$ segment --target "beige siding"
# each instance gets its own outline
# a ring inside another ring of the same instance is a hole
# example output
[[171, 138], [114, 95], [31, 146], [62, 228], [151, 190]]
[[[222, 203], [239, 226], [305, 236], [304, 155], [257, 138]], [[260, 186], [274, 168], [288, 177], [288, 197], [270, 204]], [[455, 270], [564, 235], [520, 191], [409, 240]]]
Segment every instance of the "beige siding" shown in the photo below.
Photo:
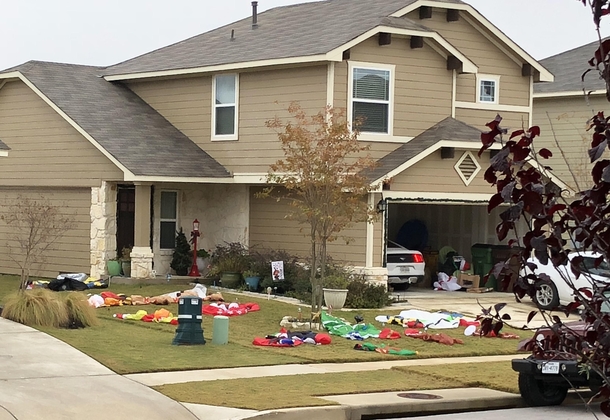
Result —
[[0, 90], [0, 139], [11, 148], [8, 157], [0, 158], [0, 185], [9, 186], [99, 186], [102, 180], [116, 180], [123, 179], [123, 173], [105, 156], [29, 88], [20, 81], [6, 83]]
[[453, 159], [442, 159], [440, 149], [413, 166], [407, 169], [400, 174], [394, 177], [391, 184], [391, 191], [420, 192], [470, 193], [476, 193], [493, 194], [495, 192], [491, 185], [486, 182], [483, 177], [485, 171], [489, 165], [489, 153], [483, 154], [481, 158], [477, 158], [477, 151], [471, 151], [481, 167], [481, 170], [475, 177], [468, 186], [466, 186], [453, 167], [465, 152], [461, 150], [455, 150], [455, 155]]
[[[455, 22], [446, 22], [446, 10], [434, 10], [432, 19], [419, 20], [419, 11], [411, 12], [408, 17], [436, 31], [479, 67], [479, 74], [500, 75], [500, 89], [499, 102], [503, 105], [529, 106], [530, 79], [521, 75], [521, 64], [518, 64], [509, 57], [470, 23], [465, 18], [466, 12], [461, 12], [460, 20]], [[475, 75], [459, 75], [458, 80], [457, 101], [475, 102]], [[484, 32], [493, 37], [484, 27]], [[474, 25], [480, 25], [472, 20]]]
[[[250, 233], [249, 242], [250, 246], [259, 246], [279, 250], [283, 250], [306, 259], [310, 254], [310, 243], [308, 235], [308, 225], [300, 224], [296, 221], [286, 218], [291, 209], [287, 201], [283, 200], [278, 202], [271, 198], [262, 199], [254, 196], [258, 188], [251, 188], [250, 213]], [[365, 263], [366, 241], [366, 227], [364, 223], [360, 223], [355, 226], [340, 233], [344, 238], [340, 238], [329, 245], [329, 254], [336, 261], [363, 267]], [[347, 244], [345, 238], [350, 238]]]
[[[451, 115], [452, 77], [452, 72], [446, 69], [446, 60], [426, 44], [422, 49], [410, 49], [408, 38], [393, 36], [391, 45], [379, 46], [377, 37], [373, 37], [352, 48], [350, 61], [374, 64], [384, 64], [395, 65], [395, 72], [393, 130], [394, 136], [407, 136], [414, 137], [439, 121]], [[348, 97], [351, 93], [347, 91], [349, 74], [347, 68], [347, 64], [344, 62], [337, 65], [335, 71], [335, 107], [346, 108], [348, 105]]]
[[228, 169], [236, 173], [266, 173], [269, 166], [283, 156], [276, 133], [265, 126], [265, 122], [277, 116], [284, 119], [288, 116], [287, 109], [291, 102], [296, 101], [310, 114], [322, 111], [326, 105], [327, 65], [306, 67], [241, 73], [239, 77], [239, 141], [211, 141], [212, 77], [187, 78], [174, 80], [132, 83], [129, 87], [190, 138]]
[[[590, 164], [587, 151], [590, 147], [592, 133], [585, 130], [587, 120], [593, 115], [608, 108], [608, 103], [603, 95], [590, 97], [588, 105], [584, 97], [580, 96], [569, 98], [553, 98], [535, 99], [534, 108], [533, 124], [539, 126], [541, 130], [541, 136], [535, 142], [537, 148], [545, 147], [552, 151], [553, 157], [547, 161], [553, 169], [553, 173], [566, 183], [576, 190], [588, 188], [592, 185], [590, 171], [593, 165]], [[557, 146], [558, 141], [561, 151]]]
[[529, 127], [529, 114], [525, 113], [504, 111], [500, 112], [487, 110], [465, 109], [458, 108], [456, 111], [456, 119], [464, 122], [483, 131], [488, 131], [488, 128], [484, 125], [491, 121], [499, 114], [502, 118], [501, 126], [511, 131]]
[[[87, 188], [38, 188], [34, 187], [25, 189], [21, 188], [7, 188], [1, 187], [0, 195], [3, 199], [0, 203], [0, 216], [7, 214], [8, 207], [20, 197], [26, 197], [32, 200], [48, 199], [52, 205], [60, 207], [62, 214], [74, 216], [75, 228], [69, 231], [46, 251], [46, 262], [41, 265], [34, 266], [30, 275], [48, 277], [56, 277], [60, 271], [67, 272], [80, 272], [89, 273], [90, 267], [90, 227], [91, 221], [90, 214], [91, 190]], [[20, 272], [18, 266], [9, 256], [8, 242], [13, 250], [18, 252], [17, 244], [9, 240], [8, 233], [10, 229], [5, 222], [0, 220], [0, 273], [16, 274]]]

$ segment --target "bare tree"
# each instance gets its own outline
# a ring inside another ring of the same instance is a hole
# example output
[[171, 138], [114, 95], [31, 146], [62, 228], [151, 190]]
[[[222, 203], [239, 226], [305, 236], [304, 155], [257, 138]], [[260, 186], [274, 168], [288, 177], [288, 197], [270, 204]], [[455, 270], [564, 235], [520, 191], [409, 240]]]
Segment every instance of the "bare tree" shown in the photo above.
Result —
[[7, 246], [9, 258], [16, 263], [20, 270], [20, 290], [26, 289], [32, 269], [36, 265], [42, 265], [46, 259], [46, 254], [50, 247], [55, 243], [68, 231], [74, 228], [73, 215], [63, 214], [60, 210], [60, 206], [54, 205], [47, 199], [43, 198], [33, 199], [18, 196], [16, 200], [8, 206], [7, 213], [0, 216], [7, 226]]

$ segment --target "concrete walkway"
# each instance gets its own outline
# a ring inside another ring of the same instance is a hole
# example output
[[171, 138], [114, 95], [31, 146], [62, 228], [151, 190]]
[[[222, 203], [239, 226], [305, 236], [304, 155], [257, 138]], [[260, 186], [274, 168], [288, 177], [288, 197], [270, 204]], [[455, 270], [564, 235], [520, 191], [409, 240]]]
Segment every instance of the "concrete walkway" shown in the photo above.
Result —
[[[520, 396], [491, 390], [477, 389], [438, 390], [409, 393], [410, 397], [401, 396], [397, 392], [385, 393], [329, 396], [324, 398], [339, 405], [326, 407], [265, 411], [246, 410], [176, 402], [153, 390], [149, 386], [172, 383], [224, 379], [388, 369], [394, 366], [433, 365], [490, 361], [507, 361], [517, 356], [500, 356], [434, 359], [400, 360], [335, 364], [316, 364], [201, 370], [128, 375], [120, 376], [74, 348], [48, 335], [31, 328], [0, 318], [0, 420], [61, 419], [81, 419], [94, 420], [111, 419], [189, 420], [213, 418], [217, 420], [252, 418], [279, 418], [291, 420], [309, 420], [313, 417], [323, 420], [348, 419], [360, 420], [361, 415], [426, 413], [487, 408], [503, 408], [520, 406]], [[478, 301], [485, 306], [513, 299], [509, 294], [497, 294], [472, 297], [463, 293], [445, 293], [440, 300], [439, 292], [409, 292], [407, 300], [388, 308], [388, 314], [397, 314], [401, 309], [448, 310], [474, 315], [480, 312]], [[513, 304], [509, 311], [518, 322], [524, 321], [531, 308], [525, 304]]]

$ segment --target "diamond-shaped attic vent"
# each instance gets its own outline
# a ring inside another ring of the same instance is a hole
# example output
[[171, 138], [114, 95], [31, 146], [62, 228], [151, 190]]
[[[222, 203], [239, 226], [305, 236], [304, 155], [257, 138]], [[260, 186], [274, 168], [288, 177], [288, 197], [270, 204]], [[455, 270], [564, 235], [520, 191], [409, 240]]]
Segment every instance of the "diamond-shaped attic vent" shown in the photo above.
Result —
[[481, 167], [471, 152], [467, 151], [462, 156], [458, 161], [454, 167], [456, 171], [464, 183], [465, 185], [469, 185], [481, 169]]

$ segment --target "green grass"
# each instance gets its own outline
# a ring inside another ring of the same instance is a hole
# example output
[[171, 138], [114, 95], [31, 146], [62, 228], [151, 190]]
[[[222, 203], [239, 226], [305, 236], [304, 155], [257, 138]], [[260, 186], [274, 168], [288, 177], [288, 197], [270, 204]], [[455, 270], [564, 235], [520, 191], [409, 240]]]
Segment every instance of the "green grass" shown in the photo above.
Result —
[[[157, 324], [138, 321], [118, 320], [112, 316], [117, 313], [133, 313], [142, 308], [150, 313], [162, 307], [152, 305], [100, 308], [96, 310], [100, 322], [98, 326], [77, 330], [41, 328], [45, 332], [79, 349], [120, 374], [146, 372], [298, 363], [347, 362], [385, 360], [394, 360], [397, 356], [353, 350], [354, 341], [334, 336], [332, 344], [327, 346], [302, 345], [295, 348], [265, 348], [253, 346], [252, 339], [279, 332], [279, 322], [284, 315], [297, 316], [297, 308], [293, 305], [277, 301], [223, 293], [226, 301], [255, 302], [260, 303], [261, 311], [230, 318], [229, 327], [229, 344], [224, 346], [211, 345], [212, 333], [212, 317], [204, 316], [203, 323], [204, 335], [209, 344], [201, 346], [172, 346], [176, 327], [168, 324]], [[419, 351], [417, 358], [423, 358], [515, 354], [518, 341], [464, 336], [463, 329], [444, 331], [447, 335], [464, 339], [464, 345], [447, 346], [402, 336], [399, 340], [366, 340], [374, 343]], [[150, 285], [113, 285], [108, 290], [119, 293], [153, 296], [189, 287], [172, 284]], [[380, 327], [373, 317], [380, 314], [391, 315], [397, 314], [376, 310], [335, 312], [334, 315], [341, 316], [352, 322], [355, 314], [362, 314], [366, 321]], [[8, 290], [16, 290], [19, 280], [13, 276], [0, 276], [0, 305], [4, 300]], [[177, 305], [163, 306], [177, 316]], [[397, 326], [392, 327], [398, 331], [403, 331]], [[507, 332], [518, 332], [506, 328]], [[91, 290], [98, 293], [103, 290]]]
[[512, 370], [508, 361], [476, 364], [452, 364], [437, 366], [402, 367], [386, 370], [354, 372], [298, 375], [298, 378], [286, 376], [193, 382], [158, 386], [153, 388], [177, 401], [184, 402], [260, 410], [267, 410], [296, 407], [334, 405], [334, 403], [317, 397], [326, 395], [379, 392], [392, 392], [472, 387], [482, 387], [517, 393], [517, 373]]

